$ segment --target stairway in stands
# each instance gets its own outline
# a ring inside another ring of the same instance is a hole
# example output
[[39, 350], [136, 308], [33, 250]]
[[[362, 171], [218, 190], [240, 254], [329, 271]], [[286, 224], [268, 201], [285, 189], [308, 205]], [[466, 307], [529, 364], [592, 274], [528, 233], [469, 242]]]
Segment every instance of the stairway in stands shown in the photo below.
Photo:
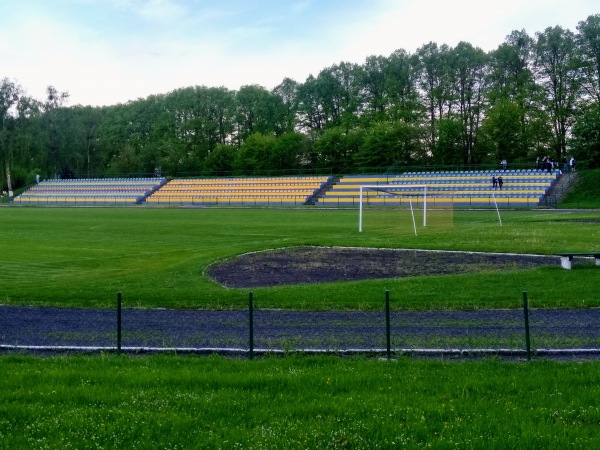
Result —
[[338, 177], [330, 177], [326, 183], [319, 189], [309, 198], [307, 200], [305, 204], [308, 205], [315, 205], [316, 202], [329, 190], [337, 183], [339, 182], [340, 178]]
[[561, 175], [555, 183], [554, 183], [539, 204], [542, 206], [556, 207], [559, 202], [563, 199], [566, 194], [575, 184], [577, 180], [577, 172], [569, 172]]

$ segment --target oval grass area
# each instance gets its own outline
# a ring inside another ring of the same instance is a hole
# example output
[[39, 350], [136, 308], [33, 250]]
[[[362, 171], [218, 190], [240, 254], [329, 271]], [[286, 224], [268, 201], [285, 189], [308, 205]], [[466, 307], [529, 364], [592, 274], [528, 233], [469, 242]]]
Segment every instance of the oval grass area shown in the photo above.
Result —
[[365, 280], [370, 279], [399, 278], [403, 277], [517, 270], [559, 264], [559, 258], [551, 256], [495, 253], [401, 249], [388, 249], [341, 247], [320, 247], [302, 246], [242, 254], [235, 258], [211, 266], [208, 270], [208, 275], [223, 286], [231, 288], [244, 288], [299, 284]]

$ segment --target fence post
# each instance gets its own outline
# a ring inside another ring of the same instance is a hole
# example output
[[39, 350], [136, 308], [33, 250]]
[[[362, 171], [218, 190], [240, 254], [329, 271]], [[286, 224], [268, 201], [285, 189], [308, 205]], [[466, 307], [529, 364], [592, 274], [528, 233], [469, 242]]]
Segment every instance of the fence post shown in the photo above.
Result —
[[254, 354], [254, 334], [253, 311], [253, 294], [252, 290], [249, 294], [249, 357], [252, 361]]
[[122, 333], [122, 296], [121, 291], [118, 291], [117, 300], [117, 349], [118, 353], [121, 353]]
[[391, 347], [390, 324], [390, 307], [389, 294], [389, 290], [386, 289], [385, 293], [385, 297], [386, 331], [386, 344], [387, 358], [390, 359], [391, 357]]
[[531, 347], [530, 340], [529, 317], [529, 313], [527, 296], [527, 292], [523, 290], [523, 304], [524, 316], [525, 330], [525, 334], [527, 361], [531, 361]]

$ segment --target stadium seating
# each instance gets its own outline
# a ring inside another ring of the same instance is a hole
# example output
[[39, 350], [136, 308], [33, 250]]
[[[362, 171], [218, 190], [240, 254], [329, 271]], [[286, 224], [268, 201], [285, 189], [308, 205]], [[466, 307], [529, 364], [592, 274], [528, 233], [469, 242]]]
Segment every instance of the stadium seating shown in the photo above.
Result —
[[305, 176], [307, 177], [243, 178], [190, 179], [182, 179], [172, 180], [145, 200], [147, 204], [158, 205], [186, 204], [197, 205], [275, 205], [301, 205], [308, 204], [314, 195], [331, 181], [331, 177], [325, 176]]
[[[503, 171], [437, 172], [417, 172], [389, 175], [352, 175], [344, 176], [316, 201], [317, 206], [359, 206], [360, 187], [366, 185], [427, 185], [427, 201], [430, 206], [474, 207], [493, 206], [497, 205], [502, 207], [537, 206], [559, 175], [559, 171], [550, 172], [523, 170], [509, 170]], [[409, 189], [401, 189], [402, 195], [381, 191], [371, 190], [363, 192], [363, 200], [366, 205], [394, 205], [407, 204], [409, 200], [418, 204], [422, 201], [422, 188], [414, 188], [414, 195], [409, 194]], [[502, 189], [492, 186], [492, 176], [497, 178], [501, 176], [504, 182]]]
[[[427, 185], [427, 206], [454, 207], [518, 207], [537, 206], [559, 176], [560, 171], [548, 172], [525, 170], [502, 171], [436, 172], [413, 172], [389, 175], [346, 175], [337, 180], [330, 176], [179, 179], [168, 181], [164, 178], [131, 178], [64, 180], [44, 180], [12, 200], [17, 204], [125, 205], [145, 203], [149, 205], [234, 205], [245, 206], [314, 205], [330, 207], [359, 206], [360, 186], [371, 185], [401, 186], [412, 185]], [[394, 206], [411, 203], [418, 206], [423, 200], [423, 188], [404, 188], [396, 192], [369, 190], [363, 192], [365, 205]], [[492, 176], [502, 176], [504, 183], [502, 189], [492, 186]]]
[[13, 199], [13, 203], [22, 204], [54, 204], [87, 205], [120, 205], [141, 203], [146, 197], [166, 183], [166, 178], [116, 178], [114, 179], [70, 179], [64, 180], [54, 179], [42, 181]]

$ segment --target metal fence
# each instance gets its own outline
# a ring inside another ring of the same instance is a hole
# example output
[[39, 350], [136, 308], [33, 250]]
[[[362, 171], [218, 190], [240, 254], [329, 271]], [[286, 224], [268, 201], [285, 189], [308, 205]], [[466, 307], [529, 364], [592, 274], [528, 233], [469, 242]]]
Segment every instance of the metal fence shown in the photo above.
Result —
[[311, 353], [370, 354], [391, 357], [403, 354], [414, 355], [466, 356], [473, 355], [504, 355], [529, 359], [533, 356], [600, 355], [600, 309], [564, 310], [529, 309], [526, 293], [523, 294], [523, 309], [516, 310], [428, 311], [390, 311], [390, 293], [386, 291], [380, 311], [289, 311], [256, 308], [252, 292], [246, 310], [150, 310], [122, 308], [120, 292], [115, 310], [2, 306], [0, 310], [0, 350], [36, 352], [76, 351], [155, 352], [186, 352], [202, 354], [218, 353], [252, 358], [256, 355], [296, 352]]

